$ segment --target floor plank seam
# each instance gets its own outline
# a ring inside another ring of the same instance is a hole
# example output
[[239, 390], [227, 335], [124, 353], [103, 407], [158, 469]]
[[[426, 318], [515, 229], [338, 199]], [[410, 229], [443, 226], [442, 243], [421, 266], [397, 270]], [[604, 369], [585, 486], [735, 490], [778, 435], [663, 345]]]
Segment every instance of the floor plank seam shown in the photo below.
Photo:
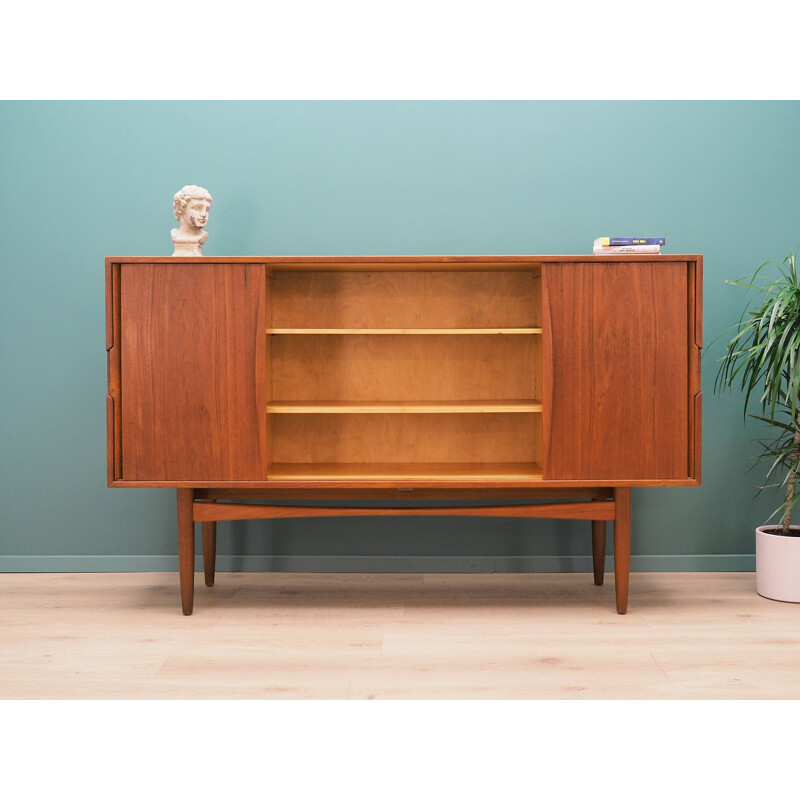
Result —
[[656, 664], [667, 679], [671, 681], [670, 676], [666, 671], [663, 666], [654, 655], [651, 651], [649, 655], [652, 660]]

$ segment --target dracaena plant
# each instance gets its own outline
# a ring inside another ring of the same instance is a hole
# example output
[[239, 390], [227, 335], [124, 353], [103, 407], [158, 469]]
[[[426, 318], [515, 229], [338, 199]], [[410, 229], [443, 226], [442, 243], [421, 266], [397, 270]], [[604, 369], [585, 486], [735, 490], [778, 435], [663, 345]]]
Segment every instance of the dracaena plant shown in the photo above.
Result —
[[[728, 388], [741, 390], [744, 398], [743, 413], [771, 427], [771, 438], [759, 442], [761, 449], [755, 464], [766, 464], [766, 484], [759, 488], [778, 487], [782, 492], [783, 500], [770, 519], [781, 514], [780, 533], [789, 536], [792, 510], [800, 495], [798, 468], [800, 464], [800, 298], [800, 280], [796, 266], [796, 253], [792, 253], [780, 264], [769, 262], [761, 265], [749, 280], [725, 282], [751, 290], [753, 294], [740, 319], [721, 359], [714, 387], [715, 391]], [[759, 413], [750, 413], [751, 406], [757, 408]]]

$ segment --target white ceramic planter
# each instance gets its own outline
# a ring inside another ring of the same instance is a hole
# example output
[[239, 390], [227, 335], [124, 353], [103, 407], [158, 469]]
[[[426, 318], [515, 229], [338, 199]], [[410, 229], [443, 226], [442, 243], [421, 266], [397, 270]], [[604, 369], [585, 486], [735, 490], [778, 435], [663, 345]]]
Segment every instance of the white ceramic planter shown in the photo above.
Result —
[[[800, 535], [784, 536], [768, 532], [774, 530], [774, 526], [761, 526], [756, 529], [756, 586], [758, 594], [764, 597], [775, 600], [800, 603]], [[800, 530], [800, 526], [791, 526], [796, 535]]]

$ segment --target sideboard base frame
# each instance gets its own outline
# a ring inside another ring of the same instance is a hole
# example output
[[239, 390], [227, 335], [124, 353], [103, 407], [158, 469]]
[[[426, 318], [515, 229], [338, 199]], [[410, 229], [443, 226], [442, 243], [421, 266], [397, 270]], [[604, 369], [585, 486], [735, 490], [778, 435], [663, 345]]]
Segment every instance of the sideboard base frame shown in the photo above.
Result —
[[[627, 487], [574, 491], [570, 499], [560, 500], [564, 493], [543, 490], [541, 494], [529, 493], [528, 499], [537, 499], [542, 502], [508, 505], [429, 507], [400, 506], [358, 507], [325, 506], [267, 505], [239, 502], [240, 496], [233, 490], [177, 489], [178, 544], [181, 600], [184, 615], [192, 615], [194, 592], [195, 524], [201, 522], [205, 584], [211, 588], [215, 581], [216, 539], [216, 522], [229, 520], [355, 516], [465, 516], [521, 518], [577, 519], [591, 521], [594, 583], [599, 586], [603, 584], [606, 542], [606, 521], [613, 521], [615, 591], [617, 612], [624, 615], [627, 611], [630, 564], [631, 514], [631, 489]], [[241, 500], [274, 499], [274, 493], [252, 490]], [[559, 502], [545, 502], [555, 499]]]

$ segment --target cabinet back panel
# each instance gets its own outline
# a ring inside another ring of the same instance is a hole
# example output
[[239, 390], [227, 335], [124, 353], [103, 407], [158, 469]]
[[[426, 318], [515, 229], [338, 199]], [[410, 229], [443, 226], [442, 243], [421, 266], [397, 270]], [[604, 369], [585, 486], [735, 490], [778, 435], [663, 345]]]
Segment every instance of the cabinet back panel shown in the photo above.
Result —
[[459, 328], [540, 327], [541, 289], [540, 268], [529, 270], [486, 272], [421, 271], [409, 272], [328, 271], [322, 272], [274, 271], [271, 281], [272, 308], [270, 328]]
[[381, 463], [463, 463], [504, 462], [541, 462], [541, 414], [395, 414], [341, 414], [271, 415], [270, 422], [273, 461], [281, 463], [339, 463], [348, 464]]
[[443, 335], [278, 335], [271, 336], [272, 374], [271, 400], [278, 401], [387, 401], [530, 400], [540, 398], [541, 352], [541, 336], [529, 334]]

